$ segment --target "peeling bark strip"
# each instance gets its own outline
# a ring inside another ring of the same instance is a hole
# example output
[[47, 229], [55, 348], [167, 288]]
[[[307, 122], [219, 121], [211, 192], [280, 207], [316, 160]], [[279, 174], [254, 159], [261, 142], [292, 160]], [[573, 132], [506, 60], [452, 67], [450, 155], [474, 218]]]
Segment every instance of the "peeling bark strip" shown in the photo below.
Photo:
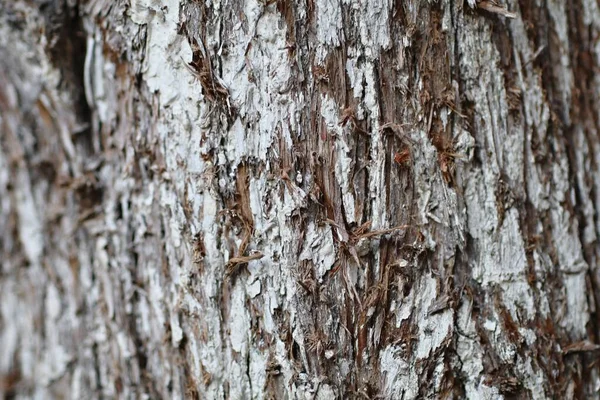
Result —
[[0, 397], [73, 398], [349, 398], [588, 399], [600, 397], [598, 361], [600, 161], [599, 121], [600, 97], [600, 11], [595, 1], [431, 1], [415, 0], [283, 1], [106, 0], [29, 2], [0, 1], [0, 165], [0, 323]]

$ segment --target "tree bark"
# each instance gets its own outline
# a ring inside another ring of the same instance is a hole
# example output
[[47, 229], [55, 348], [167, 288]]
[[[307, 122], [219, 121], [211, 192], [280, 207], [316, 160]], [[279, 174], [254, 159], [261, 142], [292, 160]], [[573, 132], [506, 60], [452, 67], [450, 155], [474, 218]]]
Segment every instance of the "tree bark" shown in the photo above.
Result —
[[600, 121], [600, 11], [595, 1], [321, 0], [298, 2], [282, 0], [117, 0], [0, 0], [0, 257], [0, 398], [201, 398], [212, 399], [453, 398], [486, 399], [600, 398], [599, 345]]

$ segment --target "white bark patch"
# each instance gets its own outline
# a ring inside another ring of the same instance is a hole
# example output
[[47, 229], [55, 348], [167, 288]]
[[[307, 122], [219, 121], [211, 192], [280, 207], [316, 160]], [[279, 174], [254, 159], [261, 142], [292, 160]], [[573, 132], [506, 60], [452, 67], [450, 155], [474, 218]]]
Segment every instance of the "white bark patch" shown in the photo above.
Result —
[[329, 131], [334, 133], [336, 157], [335, 172], [335, 176], [342, 193], [342, 199], [344, 207], [346, 219], [348, 223], [352, 223], [356, 221], [355, 208], [355, 201], [351, 185], [354, 163], [353, 159], [348, 156], [352, 147], [352, 143], [347, 142], [351, 138], [344, 134], [344, 129], [339, 126], [339, 116], [338, 107], [333, 99], [326, 96], [322, 96], [321, 105], [321, 114], [326, 124]]
[[[427, 359], [433, 351], [438, 348], [451, 333], [453, 325], [453, 311], [449, 309], [435, 314], [430, 314], [428, 310], [438, 297], [438, 282], [431, 274], [422, 278], [419, 284], [414, 287], [409, 296], [413, 297], [412, 292], [416, 293], [414, 306], [411, 301], [407, 301], [402, 308], [409, 307], [419, 315], [414, 316], [418, 324], [419, 331], [418, 335], [419, 339], [415, 353], [417, 359]], [[416, 399], [418, 395], [418, 372], [417, 367], [406, 362], [403, 357], [405, 347], [402, 343], [399, 347], [392, 345], [387, 347], [381, 352], [379, 361], [381, 370], [384, 374], [384, 393], [391, 398], [398, 398], [402, 396], [406, 399]], [[397, 327], [401, 319], [401, 310], [397, 315]], [[438, 366], [436, 375], [439, 379], [442, 370]]]
[[[144, 77], [151, 91], [160, 93], [161, 104], [171, 104], [176, 109], [181, 107], [182, 111], [195, 108], [182, 102], [171, 103], [177, 98], [186, 99], [195, 99], [200, 92], [200, 88], [194, 77], [184, 66], [184, 62], [191, 60], [191, 50], [188, 44], [183, 45], [183, 38], [177, 34], [179, 19], [179, 0], [167, 0], [162, 2], [164, 19], [158, 18], [152, 18], [148, 25], [148, 34], [146, 56], [144, 66]], [[133, 13], [132, 17], [138, 14]]]
[[89, 106], [93, 109], [97, 111], [99, 120], [107, 124], [114, 119], [118, 108], [113, 106], [117, 101], [115, 91], [105, 87], [111, 84], [110, 79], [115, 76], [116, 68], [115, 64], [104, 58], [102, 45], [103, 41], [102, 33], [96, 29], [93, 34], [88, 36], [84, 69], [84, 86], [86, 98]]
[[3, 291], [2, 302], [0, 302], [0, 306], [2, 321], [7, 321], [11, 322], [12, 326], [19, 329], [3, 329], [0, 337], [0, 341], [2, 344], [3, 350], [0, 354], [0, 368], [4, 371], [8, 371], [13, 363], [13, 358], [15, 353], [19, 347], [19, 332], [22, 328], [23, 322], [19, 320], [19, 311], [22, 309], [19, 306], [20, 300], [15, 294], [15, 284], [6, 283], [2, 287]]
[[244, 150], [246, 146], [246, 132], [243, 126], [240, 118], [237, 118], [233, 125], [231, 127], [229, 133], [230, 140], [227, 146], [227, 155], [228, 159], [233, 160], [241, 160], [244, 155], [245, 151]]
[[231, 346], [233, 350], [239, 353], [245, 354], [247, 350], [248, 335], [250, 330], [250, 323], [248, 314], [245, 305], [245, 294], [243, 288], [237, 285], [232, 294], [231, 304], [231, 311], [229, 324], [230, 328], [230, 336]]
[[247, 293], [250, 298], [254, 298], [260, 294], [261, 292], [261, 282], [258, 278], [252, 282], [253, 283], [248, 284], [246, 289]]
[[494, 177], [487, 173], [480, 171], [474, 171], [472, 176], [466, 184], [465, 193], [465, 201], [467, 208], [467, 222], [469, 231], [472, 237], [476, 239], [482, 238], [494, 231], [497, 224], [497, 211], [495, 203], [496, 200], [494, 190], [495, 182]]
[[380, 364], [380, 369], [384, 377], [383, 390], [387, 398], [403, 398], [407, 400], [416, 399], [418, 395], [418, 377], [415, 372], [411, 367], [402, 357], [403, 352], [402, 348], [393, 345], [389, 345], [381, 351], [379, 360]]
[[586, 326], [589, 320], [589, 311], [586, 290], [586, 282], [585, 278], [588, 268], [583, 256], [576, 231], [573, 231], [572, 218], [567, 211], [559, 208], [551, 210], [551, 214], [553, 228], [552, 230], [559, 260], [559, 266], [564, 275], [565, 293], [568, 300], [567, 307], [561, 323], [562, 326], [569, 326], [577, 335], [586, 336]]
[[504, 149], [505, 149], [503, 162], [504, 164], [504, 171], [506, 174], [511, 185], [512, 186], [522, 185], [524, 173], [524, 158], [523, 139], [520, 135], [514, 134], [508, 134], [504, 140]]
[[417, 308], [419, 315], [417, 318], [419, 325], [419, 340], [416, 351], [416, 355], [418, 359], [423, 359], [428, 358], [431, 352], [437, 349], [452, 331], [453, 319], [454, 312], [450, 309], [445, 310], [435, 314], [429, 315], [428, 310], [435, 301], [439, 294], [438, 289], [438, 281], [433, 276], [429, 276], [423, 277], [419, 285], [414, 288], [418, 293]]
[[265, 366], [268, 365], [267, 359], [261, 352], [257, 351], [252, 351], [250, 354], [250, 359], [249, 374], [251, 389], [251, 394], [252, 398], [260, 399], [264, 397], [264, 393], [263, 389], [265, 385], [267, 378], [267, 374]]
[[266, 236], [273, 223], [272, 218], [263, 211], [263, 196], [267, 196], [267, 183], [265, 179], [257, 179], [251, 178], [249, 184], [250, 202], [250, 206], [254, 220], [254, 225], [256, 229], [262, 236]]
[[379, 56], [380, 50], [384, 50], [389, 48], [391, 43], [390, 34], [390, 14], [393, 2], [390, 0], [360, 0], [355, 2], [352, 6], [359, 9], [359, 15], [358, 20], [361, 42], [364, 47], [364, 53], [367, 58], [374, 59]]
[[[243, 156], [251, 156], [266, 161], [269, 150], [275, 137], [284, 136], [286, 144], [291, 145], [289, 122], [296, 106], [289, 95], [291, 76], [290, 60], [288, 56], [286, 37], [287, 29], [280, 16], [269, 8], [264, 8], [260, 2], [248, 1], [245, 5], [248, 25], [252, 28], [246, 36], [240, 28], [230, 40], [228, 53], [221, 57], [223, 80], [228, 88], [233, 105], [239, 108], [239, 112], [242, 117], [257, 123], [249, 129], [234, 125], [230, 138], [229, 147], [236, 147], [236, 161], [241, 160]], [[240, 147], [241, 129], [245, 130], [242, 144]]]
[[161, 2], [157, 2], [154, 0], [132, 0], [131, 5], [128, 9], [128, 14], [132, 21], [140, 25], [146, 24], [150, 22], [154, 17], [158, 17], [163, 19], [165, 18], [164, 11], [167, 9], [163, 8], [161, 10]]
[[33, 265], [37, 265], [43, 250], [44, 242], [43, 230], [40, 217], [30, 188], [28, 184], [30, 180], [26, 169], [20, 169], [21, 175], [17, 180], [18, 183], [16, 195], [16, 207], [19, 219], [19, 230], [20, 240], [29, 262]]
[[264, 313], [263, 317], [263, 321], [265, 329], [268, 333], [273, 333], [275, 329], [275, 325], [273, 319], [273, 314], [278, 307], [278, 303], [276, 299], [277, 294], [272, 291], [268, 291], [265, 296], [265, 307], [262, 308]]
[[60, 315], [61, 311], [61, 303], [60, 296], [57, 289], [54, 285], [49, 285], [46, 295], [46, 301], [45, 308], [46, 314], [49, 319], [53, 320], [57, 319]]
[[183, 331], [179, 323], [178, 317], [176, 313], [172, 312], [170, 316], [171, 338], [171, 343], [174, 348], [178, 347], [181, 342], [183, 338]]
[[583, 9], [582, 14], [583, 20], [586, 25], [591, 25], [597, 29], [600, 29], [600, 10], [597, 1], [593, 0], [583, 0], [581, 4]]
[[[371, 120], [372, 130], [370, 133], [371, 139], [371, 147], [369, 171], [372, 177], [369, 182], [369, 197], [372, 201], [372, 208], [379, 211], [372, 214], [372, 220], [371, 229], [384, 229], [388, 228], [385, 224], [388, 219], [386, 203], [387, 199], [385, 188], [385, 155], [387, 150], [384, 146], [380, 129], [379, 121], [380, 111], [377, 99], [377, 85], [373, 63], [366, 63], [363, 70], [365, 82], [364, 93], [364, 105], [368, 109]], [[379, 252], [376, 252], [375, 257], [376, 261], [375, 266], [375, 273], [377, 273], [379, 266]]]
[[43, 385], [47, 385], [63, 376], [65, 374], [68, 364], [71, 362], [72, 358], [60, 344], [50, 341], [49, 346], [45, 353], [39, 366], [40, 379]]
[[463, 334], [457, 336], [457, 353], [461, 362], [461, 368], [466, 377], [465, 388], [467, 398], [473, 400], [482, 398], [489, 399], [495, 399], [498, 394], [497, 390], [491, 388], [483, 384], [483, 379], [482, 372], [484, 371], [482, 359], [483, 354], [483, 350], [479, 342], [473, 338], [477, 338], [476, 326], [472, 320], [471, 309], [472, 305], [468, 302], [463, 302], [457, 313], [457, 325]]
[[415, 291], [410, 291], [409, 295], [403, 298], [401, 305], [397, 308], [396, 315], [396, 327], [399, 328], [402, 322], [410, 317], [414, 309], [415, 295]]
[[[362, 99], [365, 89], [364, 87], [365, 83], [365, 79], [363, 67], [359, 62], [356, 49], [350, 46], [347, 50], [348, 54], [345, 69], [349, 80], [349, 84], [353, 91], [354, 98], [358, 99]], [[362, 102], [359, 102], [357, 106], [356, 115], [358, 119], [364, 119], [364, 108]]]
[[593, 158], [590, 153], [590, 149], [584, 133], [580, 126], [574, 129], [574, 144], [579, 151], [575, 152], [576, 168], [572, 168], [575, 170], [577, 182], [582, 199], [590, 200], [578, 203], [579, 212], [584, 215], [584, 223], [582, 240], [584, 245], [589, 245], [597, 241], [596, 226], [592, 221], [594, 221], [595, 213], [593, 194], [592, 187], [593, 181], [589, 180], [590, 172], [594, 170], [592, 163]]
[[331, 226], [317, 227], [312, 221], [308, 226], [306, 234], [305, 244], [298, 258], [299, 261], [306, 260], [310, 260], [316, 265], [317, 278], [318, 282], [322, 282], [322, 277], [331, 269], [335, 262], [336, 258], [336, 254], [333, 239]]
[[318, 389], [318, 391], [316, 395], [316, 400], [326, 400], [333, 399], [337, 397], [336, 393], [333, 388], [329, 385], [324, 383], [321, 383]]
[[317, 63], [322, 64], [328, 53], [328, 49], [338, 47], [345, 41], [342, 20], [342, 9], [341, 0], [319, 0], [315, 2], [315, 6], [317, 21], [317, 39], [320, 45], [317, 48]]
[[[209, 266], [210, 273], [216, 274], [217, 266], [221, 265], [223, 261], [223, 254], [219, 251], [218, 242], [219, 239], [217, 233], [218, 226], [216, 222], [216, 217], [218, 210], [218, 204], [213, 194], [207, 191], [203, 197], [203, 213], [201, 223], [202, 230], [204, 233], [204, 238], [206, 251], [205, 260], [205, 265]], [[217, 283], [213, 280], [208, 280], [204, 285], [204, 291], [207, 297], [214, 298], [218, 295], [217, 290]]]
[[135, 348], [129, 336], [125, 332], [121, 331], [116, 333], [116, 340], [121, 355], [126, 359], [128, 359], [135, 355]]

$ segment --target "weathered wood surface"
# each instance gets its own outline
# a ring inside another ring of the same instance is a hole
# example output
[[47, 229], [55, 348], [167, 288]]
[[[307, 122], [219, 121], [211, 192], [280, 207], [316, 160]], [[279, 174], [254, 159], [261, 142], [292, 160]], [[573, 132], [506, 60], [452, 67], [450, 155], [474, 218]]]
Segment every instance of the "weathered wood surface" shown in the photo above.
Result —
[[0, 1], [0, 8], [0, 300], [0, 396], [23, 398], [407, 398], [597, 398], [600, 385], [597, 366], [600, 205], [598, 118], [600, 87], [600, 10], [593, 0], [480, 2], [404, 0], [212, 1], [170, 0]]

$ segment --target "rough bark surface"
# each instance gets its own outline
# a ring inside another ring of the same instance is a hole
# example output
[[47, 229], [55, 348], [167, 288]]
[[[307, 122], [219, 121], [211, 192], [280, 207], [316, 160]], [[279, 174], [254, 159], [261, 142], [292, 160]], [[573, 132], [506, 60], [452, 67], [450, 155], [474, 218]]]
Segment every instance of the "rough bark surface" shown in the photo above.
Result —
[[0, 0], [0, 296], [0, 398], [317, 398], [469, 398], [599, 398], [598, 354], [600, 162], [600, 9], [594, 0], [477, 1], [373, 0], [163, 0], [62, 0], [30, 1]]

